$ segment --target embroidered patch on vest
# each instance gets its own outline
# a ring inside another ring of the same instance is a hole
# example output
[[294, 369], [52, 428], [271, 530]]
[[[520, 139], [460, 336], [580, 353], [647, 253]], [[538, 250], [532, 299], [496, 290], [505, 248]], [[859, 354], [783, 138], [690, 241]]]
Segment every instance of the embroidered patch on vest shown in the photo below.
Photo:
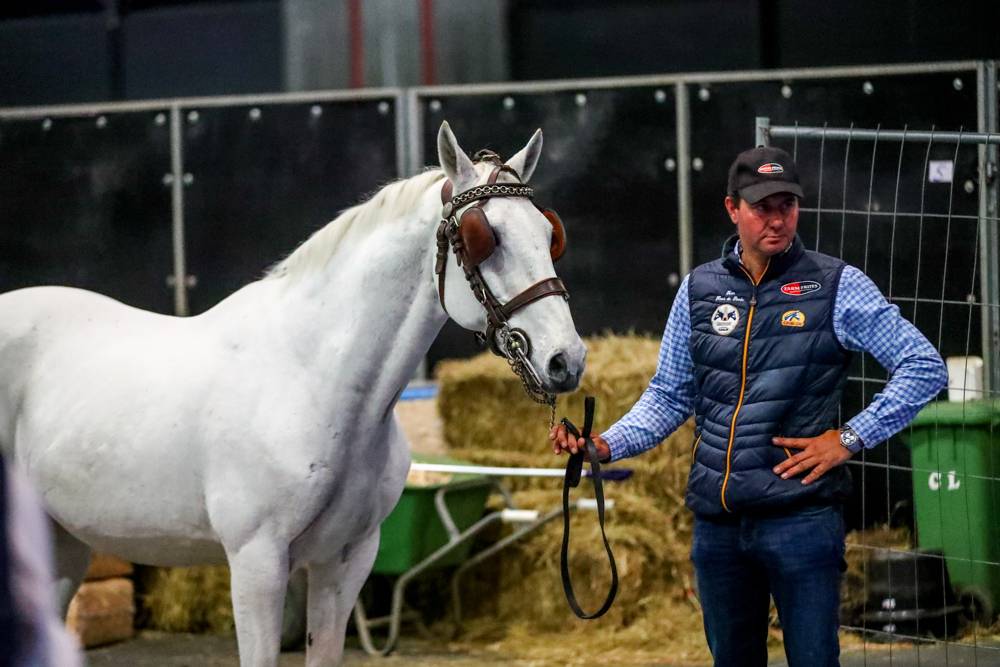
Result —
[[787, 283], [780, 287], [780, 291], [786, 295], [797, 296], [801, 296], [821, 289], [822, 285], [815, 281], [801, 281], [797, 282]]
[[781, 317], [781, 325], [787, 327], [803, 327], [805, 324], [805, 314], [799, 310], [790, 310], [784, 312]]
[[729, 304], [722, 304], [715, 309], [711, 319], [711, 323], [714, 331], [721, 335], [728, 335], [734, 331], [739, 321], [739, 311], [733, 306]]

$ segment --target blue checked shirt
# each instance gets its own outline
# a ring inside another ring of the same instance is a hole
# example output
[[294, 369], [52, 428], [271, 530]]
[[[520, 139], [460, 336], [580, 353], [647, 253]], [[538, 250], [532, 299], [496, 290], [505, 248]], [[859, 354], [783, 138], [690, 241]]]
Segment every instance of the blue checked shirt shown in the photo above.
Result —
[[[923, 406], [937, 395], [948, 383], [947, 370], [936, 350], [917, 328], [901, 316], [898, 307], [887, 302], [875, 284], [860, 269], [847, 265], [843, 271], [834, 306], [833, 327], [836, 337], [847, 350], [870, 353], [892, 375], [882, 392], [875, 395], [868, 407], [847, 422], [869, 449], [903, 429]], [[693, 414], [696, 393], [689, 344], [691, 329], [688, 295], [688, 277], [684, 278], [672, 306], [662, 340], [657, 369], [649, 385], [632, 409], [602, 435], [610, 447], [612, 461], [635, 456], [658, 444]]]

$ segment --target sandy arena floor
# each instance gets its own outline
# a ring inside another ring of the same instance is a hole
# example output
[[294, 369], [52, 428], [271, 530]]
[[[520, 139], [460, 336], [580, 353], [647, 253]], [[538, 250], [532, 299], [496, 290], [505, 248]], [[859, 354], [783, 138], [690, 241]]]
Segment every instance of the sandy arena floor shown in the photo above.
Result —
[[[87, 651], [88, 667], [238, 667], [235, 638], [228, 636], [191, 635], [144, 632], [134, 640]], [[845, 649], [841, 662], [844, 667], [1000, 667], [1000, 642], [976, 647], [954, 645], [903, 645], [869, 644], [867, 648], [861, 647]], [[451, 654], [439, 644], [403, 638], [397, 653], [385, 658], [367, 656], [354, 644], [346, 656], [344, 667], [412, 665], [416, 667], [498, 667], [505, 665], [516, 667], [547, 667], [555, 663], [532, 660], [520, 660], [488, 651]], [[301, 667], [304, 663], [304, 654], [299, 652], [281, 654], [280, 667]], [[609, 667], [596, 655], [592, 660], [583, 659], [573, 664], [582, 666]], [[779, 651], [773, 654], [768, 667], [779, 667], [787, 664]], [[636, 667], [681, 667], [666, 660]], [[688, 663], [687, 667], [707, 667]]]

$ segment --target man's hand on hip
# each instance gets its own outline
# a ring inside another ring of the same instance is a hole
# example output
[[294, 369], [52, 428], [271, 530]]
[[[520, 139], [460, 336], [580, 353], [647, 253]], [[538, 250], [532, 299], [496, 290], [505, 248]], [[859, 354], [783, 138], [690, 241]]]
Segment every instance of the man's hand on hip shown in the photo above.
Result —
[[852, 453], [841, 444], [839, 430], [829, 430], [817, 436], [809, 438], [774, 437], [772, 441], [775, 446], [796, 449], [801, 451], [775, 467], [773, 471], [784, 479], [789, 479], [807, 470], [812, 471], [802, 480], [802, 484], [809, 484], [818, 479], [828, 471], [844, 463], [851, 458]]

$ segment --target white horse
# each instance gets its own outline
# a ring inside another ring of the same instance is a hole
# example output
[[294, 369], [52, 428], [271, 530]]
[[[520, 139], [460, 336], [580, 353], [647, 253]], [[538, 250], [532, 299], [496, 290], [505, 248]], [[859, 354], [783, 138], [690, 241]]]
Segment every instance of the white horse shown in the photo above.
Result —
[[[285, 589], [291, 571], [308, 570], [307, 666], [334, 665], [341, 661], [346, 621], [376, 556], [380, 524], [400, 497], [410, 462], [409, 447], [393, 416], [394, 403], [449, 315], [466, 330], [483, 331], [485, 314], [452, 258], [445, 278], [444, 307], [439, 301], [435, 272], [436, 233], [442, 210], [441, 190], [447, 176], [458, 194], [486, 181], [491, 165], [470, 161], [445, 123], [437, 136], [441, 168], [391, 184], [321, 229], [258, 282], [251, 283], [200, 316], [177, 318], [141, 311], [94, 293], [62, 287], [29, 288], [0, 295], [0, 447], [26, 470], [44, 498], [57, 530], [57, 571], [64, 606], [78, 586], [92, 549], [116, 554], [136, 563], [170, 566], [229, 562], [241, 666], [277, 665]], [[480, 266], [483, 278], [502, 303], [555, 273], [549, 251], [552, 225], [526, 198], [493, 198], [483, 205], [500, 244]], [[513, 314], [510, 323], [531, 336], [530, 364], [547, 392], [567, 391], [577, 386], [586, 353], [563, 298], [541, 298]], [[527, 182], [539, 159], [542, 142], [540, 130], [507, 164]]]

